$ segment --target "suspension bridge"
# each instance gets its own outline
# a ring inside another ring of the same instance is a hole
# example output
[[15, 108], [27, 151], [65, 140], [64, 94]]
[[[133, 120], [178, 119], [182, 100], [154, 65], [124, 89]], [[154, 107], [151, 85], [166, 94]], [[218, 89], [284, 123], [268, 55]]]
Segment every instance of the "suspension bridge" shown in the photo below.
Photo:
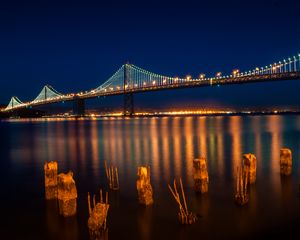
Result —
[[13, 96], [6, 108], [1, 111], [6, 112], [12, 112], [21, 109], [68, 101], [74, 101], [73, 110], [74, 115], [85, 115], [85, 100], [103, 96], [124, 95], [124, 115], [129, 116], [134, 113], [133, 95], [136, 93], [170, 89], [213, 86], [216, 85], [239, 84], [268, 81], [289, 80], [296, 80], [300, 79], [300, 54], [297, 55], [263, 67], [257, 67], [249, 71], [241, 72], [237, 69], [233, 70], [230, 75], [223, 75], [219, 71], [214, 77], [208, 77], [204, 74], [200, 74], [198, 78], [193, 78], [187, 75], [185, 78], [171, 77], [153, 73], [131, 64], [124, 64], [106, 81], [96, 88], [91, 90], [77, 93], [62, 94], [49, 85], [44, 86], [41, 91], [35, 99], [31, 101], [23, 102], [17, 97]]

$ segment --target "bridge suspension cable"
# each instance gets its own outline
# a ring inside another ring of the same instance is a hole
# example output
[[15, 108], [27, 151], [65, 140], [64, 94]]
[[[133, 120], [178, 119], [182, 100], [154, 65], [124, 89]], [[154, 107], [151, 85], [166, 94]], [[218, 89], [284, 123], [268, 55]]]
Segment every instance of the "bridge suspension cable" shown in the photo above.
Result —
[[52, 87], [49, 85], [45, 85], [39, 94], [32, 102], [37, 103], [35, 102], [40, 102], [54, 99], [63, 96], [63, 94], [62, 94], [57, 91]]
[[240, 73], [238, 73], [235, 75], [233, 74], [227, 77], [249, 76], [252, 75], [262, 75], [269, 74], [282, 73], [295, 72], [300, 71], [300, 53], [296, 55], [282, 60], [265, 66], [263, 67], [257, 67], [254, 69]]
[[9, 110], [14, 108], [19, 107], [25, 104], [18, 98], [19, 97], [13, 96], [10, 100], [10, 101], [9, 103], [5, 109], [5, 110]]
[[108, 80], [95, 89], [91, 91], [92, 93], [101, 92], [105, 92], [109, 90], [122, 90], [124, 87], [124, 71], [125, 65], [122, 65]]
[[[189, 79], [174, 77], [170, 77], [153, 73], [131, 64], [125, 64], [114, 74], [108, 80], [98, 87], [86, 93], [86, 95], [99, 93], [104, 92], [121, 92], [129, 90], [147, 88], [151, 88], [156, 86], [160, 86], [174, 84], [178, 84], [193, 80], [200, 80], [198, 79]], [[125, 67], [126, 71], [127, 79], [125, 79]], [[201, 78], [202, 81], [207, 79]]]

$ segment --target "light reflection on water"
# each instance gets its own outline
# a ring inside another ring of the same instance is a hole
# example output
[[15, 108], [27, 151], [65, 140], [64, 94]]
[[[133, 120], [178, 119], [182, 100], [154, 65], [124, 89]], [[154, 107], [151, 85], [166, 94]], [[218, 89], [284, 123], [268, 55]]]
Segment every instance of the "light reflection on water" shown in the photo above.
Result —
[[[120, 229], [126, 230], [126, 226], [121, 227], [117, 224], [124, 220], [119, 214], [125, 214], [132, 221], [137, 222], [129, 227], [132, 239], [152, 239], [149, 234], [157, 237], [155, 231], [157, 224], [166, 226], [166, 231], [173, 229], [176, 222], [176, 206], [173, 205], [166, 186], [173, 178], [182, 176], [191, 208], [203, 215], [202, 228], [196, 224], [200, 230], [192, 227], [187, 233], [183, 230], [174, 234], [187, 234], [195, 237], [199, 231], [208, 236], [211, 232], [213, 224], [228, 237], [235, 237], [248, 233], [254, 234], [261, 229], [272, 227], [274, 217], [284, 217], [284, 209], [290, 213], [289, 218], [299, 215], [299, 200], [296, 189], [299, 175], [300, 116], [274, 116], [224, 117], [176, 117], [120, 119], [115, 118], [81, 121], [45, 121], [1, 123], [1, 131], [5, 134], [6, 147], [0, 148], [4, 156], [9, 156], [1, 163], [10, 165], [6, 178], [11, 178], [23, 171], [31, 175], [25, 184], [32, 185], [37, 184], [41, 188], [43, 181], [43, 167], [44, 161], [58, 160], [60, 171], [73, 170], [79, 193], [78, 218], [76, 224], [80, 230], [74, 235], [86, 237], [85, 222], [87, 217], [85, 198], [87, 191], [95, 191], [100, 187], [106, 187], [103, 160], [119, 168], [121, 191], [118, 196], [114, 196], [109, 221], [113, 230], [110, 237], [116, 240]], [[254, 153], [257, 158], [257, 185], [250, 189], [250, 205], [244, 209], [237, 209], [233, 203], [232, 197], [235, 171], [242, 162], [242, 153]], [[158, 206], [145, 210], [137, 208], [135, 185], [137, 165], [151, 165], [151, 177], [155, 195], [154, 199]], [[192, 175], [193, 159], [204, 155], [207, 159], [210, 178], [209, 195], [206, 197], [196, 196], [193, 191], [193, 182]], [[279, 178], [279, 151], [281, 147], [290, 147], [293, 152], [293, 174], [290, 180]], [[232, 226], [222, 225], [223, 218], [219, 215], [225, 215]], [[41, 195], [43, 189], [35, 189], [36, 193]], [[265, 211], [264, 216], [260, 216], [261, 210]], [[126, 208], [132, 206], [131, 213]], [[266, 204], [271, 210], [263, 208]], [[62, 227], [54, 224], [58, 230]], [[122, 199], [127, 203], [122, 205]]]

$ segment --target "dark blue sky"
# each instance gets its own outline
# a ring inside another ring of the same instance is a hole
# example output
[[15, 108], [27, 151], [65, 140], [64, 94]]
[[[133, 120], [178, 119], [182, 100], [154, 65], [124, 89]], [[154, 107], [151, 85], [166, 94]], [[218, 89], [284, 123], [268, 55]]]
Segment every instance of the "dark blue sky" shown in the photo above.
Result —
[[[40, 1], [18, 1], [7, 0], [0, 3], [0, 102], [7, 103], [12, 95], [17, 95], [22, 100], [31, 100], [38, 94], [44, 84], [48, 83], [61, 92], [71, 92], [91, 89], [98, 86], [117, 70], [119, 66], [128, 61], [150, 71], [172, 76], [184, 76], [188, 74], [195, 76], [202, 72], [211, 75], [218, 71], [230, 73], [233, 68], [244, 70], [251, 69], [257, 66], [263, 66], [293, 55], [299, 51], [300, 35], [299, 1], [282, 0], [222, 1], [175, 1], [154, 0], [150, 1]], [[223, 87], [219, 90], [207, 88], [193, 90], [167, 91], [140, 96], [140, 100], [147, 105], [149, 100], [171, 102], [176, 105], [176, 101], [181, 98], [188, 104], [198, 102], [204, 104], [209, 101], [221, 105], [248, 104], [251, 98], [254, 104], [276, 105], [281, 104], [300, 106], [300, 101], [298, 97], [299, 82], [253, 84], [237, 87]]]

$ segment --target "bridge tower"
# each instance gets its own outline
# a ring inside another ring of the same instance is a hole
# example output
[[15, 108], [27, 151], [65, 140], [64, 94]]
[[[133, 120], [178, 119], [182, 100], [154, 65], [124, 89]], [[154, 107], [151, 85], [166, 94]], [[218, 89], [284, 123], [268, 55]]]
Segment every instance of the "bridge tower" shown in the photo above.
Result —
[[47, 86], [45, 86], [44, 89], [44, 100], [47, 100]]
[[123, 112], [124, 116], [132, 116], [134, 112], [134, 103], [133, 94], [131, 90], [130, 92], [130, 78], [131, 78], [129, 69], [130, 65], [129, 64], [125, 64], [124, 67], [124, 81], [123, 85], [124, 89], [124, 105]]

